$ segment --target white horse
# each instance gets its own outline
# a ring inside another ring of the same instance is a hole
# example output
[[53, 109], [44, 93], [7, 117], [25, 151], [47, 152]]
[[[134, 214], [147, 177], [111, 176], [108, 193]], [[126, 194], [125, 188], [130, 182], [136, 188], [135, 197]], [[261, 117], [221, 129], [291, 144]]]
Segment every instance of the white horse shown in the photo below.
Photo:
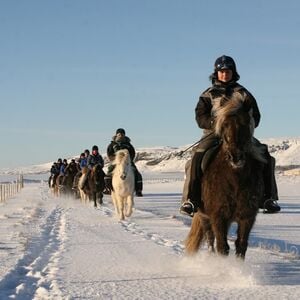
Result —
[[88, 169], [87, 167], [83, 167], [82, 172], [82, 174], [79, 179], [78, 184], [78, 188], [80, 196], [81, 203], [86, 204], [90, 203], [89, 202], [89, 197], [87, 193], [86, 194], [83, 188], [82, 189], [83, 185], [83, 180], [86, 180], [86, 176], [87, 176]]
[[132, 167], [131, 160], [129, 153], [127, 149], [123, 149], [116, 152], [116, 156], [114, 162], [115, 167], [113, 171], [112, 182], [113, 189], [111, 193], [112, 198], [116, 213], [120, 220], [124, 220], [125, 216], [130, 217], [132, 213], [134, 202], [133, 197], [134, 199], [135, 181], [134, 172]]

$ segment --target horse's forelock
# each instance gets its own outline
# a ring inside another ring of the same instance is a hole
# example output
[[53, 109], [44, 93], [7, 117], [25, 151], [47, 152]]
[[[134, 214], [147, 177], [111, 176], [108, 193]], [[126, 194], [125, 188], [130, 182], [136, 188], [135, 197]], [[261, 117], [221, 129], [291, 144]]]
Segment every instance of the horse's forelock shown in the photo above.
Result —
[[221, 135], [222, 125], [228, 116], [234, 115], [235, 114], [240, 110], [243, 105], [243, 100], [239, 97], [233, 97], [233, 98], [229, 100], [224, 97], [226, 102], [225, 105], [217, 107], [214, 112], [215, 118], [215, 131], [217, 135]]
[[127, 149], [122, 149], [124, 150], [119, 150], [116, 154], [116, 161], [117, 163], [121, 163], [123, 161], [127, 160], [129, 156], [129, 153]]

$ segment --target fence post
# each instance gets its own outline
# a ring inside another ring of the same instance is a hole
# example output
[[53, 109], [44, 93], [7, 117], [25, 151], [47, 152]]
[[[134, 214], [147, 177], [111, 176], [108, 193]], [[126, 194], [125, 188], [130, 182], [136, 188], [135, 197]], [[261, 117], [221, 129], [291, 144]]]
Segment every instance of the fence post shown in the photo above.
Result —
[[0, 186], [0, 202], [3, 202], [10, 197], [14, 196], [17, 193], [24, 187], [24, 183], [23, 174], [20, 174], [17, 180], [13, 182], [9, 183], [1, 183]]

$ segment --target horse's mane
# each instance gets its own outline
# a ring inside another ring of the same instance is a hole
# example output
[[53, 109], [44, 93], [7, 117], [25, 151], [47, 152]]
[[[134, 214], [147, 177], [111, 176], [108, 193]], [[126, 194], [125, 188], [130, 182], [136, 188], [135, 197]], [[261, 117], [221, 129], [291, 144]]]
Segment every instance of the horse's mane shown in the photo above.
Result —
[[114, 162], [114, 164], [120, 164], [124, 159], [126, 156], [126, 161], [128, 160], [129, 156], [129, 151], [127, 149], [123, 149], [118, 151], [117, 150]]
[[[217, 135], [221, 135], [222, 127], [224, 122], [229, 116], [236, 115], [243, 111], [247, 111], [246, 104], [246, 100], [243, 100], [239, 94], [234, 94], [232, 98], [228, 98], [224, 96], [220, 98], [218, 102], [217, 100], [218, 106], [214, 105], [214, 113], [213, 113], [215, 117], [215, 131]], [[252, 109], [248, 109], [248, 111], [251, 121], [249, 124], [252, 135], [253, 135], [254, 129], [254, 120], [252, 114]]]
[[218, 107], [214, 107], [215, 125], [215, 133], [219, 136], [221, 136], [222, 128], [225, 120], [230, 116], [236, 115], [240, 113], [248, 113], [250, 118], [249, 121], [249, 128], [251, 135], [251, 140], [249, 146], [248, 152], [250, 153], [252, 157], [266, 164], [266, 160], [263, 155], [264, 149], [252, 141], [255, 127], [255, 122], [253, 116], [253, 111], [250, 105], [247, 96], [244, 100], [239, 93], [233, 95], [233, 97], [229, 99], [226, 97], [222, 97], [217, 103], [224, 103], [224, 105], [219, 105]]

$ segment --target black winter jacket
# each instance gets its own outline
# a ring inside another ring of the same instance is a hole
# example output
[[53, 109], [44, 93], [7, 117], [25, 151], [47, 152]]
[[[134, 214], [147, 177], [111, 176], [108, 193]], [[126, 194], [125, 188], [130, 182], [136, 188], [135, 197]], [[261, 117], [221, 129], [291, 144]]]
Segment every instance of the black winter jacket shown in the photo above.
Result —
[[116, 136], [113, 136], [111, 143], [108, 145], [107, 150], [107, 155], [110, 161], [114, 160], [115, 156], [115, 153], [119, 150], [127, 149], [129, 152], [129, 156], [130, 154], [131, 161], [133, 161], [135, 156], [135, 149], [130, 142], [131, 141], [129, 137], [125, 136], [122, 140], [118, 140], [117, 141]]
[[92, 155], [94, 154], [89, 155], [87, 161], [87, 167], [90, 169], [92, 169], [95, 165], [100, 164], [103, 169], [104, 163], [104, 161], [101, 155], [99, 153], [96, 155]]
[[222, 101], [224, 101], [224, 96], [228, 99], [236, 93], [239, 93], [242, 98], [244, 99], [248, 98], [252, 103], [252, 114], [254, 119], [255, 127], [257, 127], [259, 123], [260, 119], [260, 113], [255, 99], [248, 90], [241, 85], [236, 82], [233, 82], [225, 84], [219, 81], [215, 81], [212, 86], [205, 91], [200, 95], [198, 103], [195, 109], [195, 115], [197, 123], [200, 128], [204, 129], [204, 134], [209, 134], [212, 130], [212, 122], [214, 118], [213, 113], [213, 109], [214, 105], [222, 105]]

